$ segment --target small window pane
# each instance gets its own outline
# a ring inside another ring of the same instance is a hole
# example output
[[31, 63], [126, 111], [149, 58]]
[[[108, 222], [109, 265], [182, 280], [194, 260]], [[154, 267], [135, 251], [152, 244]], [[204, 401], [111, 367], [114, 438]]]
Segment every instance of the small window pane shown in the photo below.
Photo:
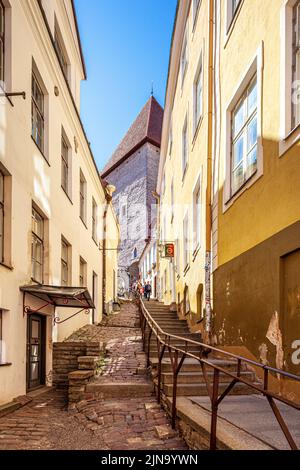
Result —
[[244, 144], [244, 136], [242, 135], [234, 145], [233, 162], [233, 168], [234, 168], [243, 160]]
[[233, 171], [233, 183], [232, 181], [233, 189], [233, 193], [235, 193], [242, 185], [244, 181], [243, 174], [243, 167], [242, 162], [239, 167]]
[[235, 138], [242, 128], [244, 123], [244, 101], [242, 101], [237, 109], [234, 114], [233, 127], [233, 135]]
[[253, 112], [257, 107], [257, 82], [255, 81], [249, 91], [248, 100], [248, 117], [250, 117]]
[[248, 151], [252, 149], [252, 148], [257, 142], [257, 117], [256, 117], [249, 123], [248, 128]]
[[255, 147], [250, 153], [247, 158], [247, 165], [246, 176], [247, 180], [249, 178], [256, 172], [257, 168], [257, 147]]

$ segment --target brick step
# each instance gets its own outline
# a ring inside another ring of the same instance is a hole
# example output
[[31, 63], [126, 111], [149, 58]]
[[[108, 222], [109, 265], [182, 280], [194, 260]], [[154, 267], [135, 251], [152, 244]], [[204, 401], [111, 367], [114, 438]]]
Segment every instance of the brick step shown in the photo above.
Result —
[[[178, 375], [178, 384], [193, 384], [206, 383], [202, 372], [180, 372]], [[173, 373], [162, 373], [162, 384], [173, 384]], [[251, 382], [255, 381], [255, 373], [245, 371], [240, 374], [242, 378]], [[230, 383], [233, 379], [225, 374], [221, 373], [220, 376], [220, 383]], [[208, 372], [207, 375], [209, 380], [212, 385], [213, 382], [213, 372]]]
[[[186, 358], [181, 368], [181, 372], [201, 372], [201, 367], [200, 362], [195, 359], [190, 358]], [[208, 359], [212, 362], [213, 361], [215, 365], [217, 365], [222, 368], [228, 370], [235, 372], [237, 368], [236, 362], [232, 361], [217, 359]], [[162, 364], [162, 372], [172, 372], [172, 367], [170, 359], [163, 359]], [[157, 367], [158, 359], [154, 357], [151, 362], [152, 367]], [[246, 365], [242, 366], [242, 371], [246, 371]], [[207, 366], [207, 371], [214, 369]]]
[[[177, 396], [208, 396], [207, 388], [205, 383], [200, 383], [196, 384], [177, 384]], [[246, 385], [241, 383], [239, 383], [231, 390], [230, 395], [252, 395], [257, 393], [252, 389]], [[163, 389], [164, 393], [168, 396], [173, 396], [173, 385], [169, 384], [164, 384]], [[221, 382], [219, 385], [219, 394], [223, 393], [228, 386], [228, 383]]]

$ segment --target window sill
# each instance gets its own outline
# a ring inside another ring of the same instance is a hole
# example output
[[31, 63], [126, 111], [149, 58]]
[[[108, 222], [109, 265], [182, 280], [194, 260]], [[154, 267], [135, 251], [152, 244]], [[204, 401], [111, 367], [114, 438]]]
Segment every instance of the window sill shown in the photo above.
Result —
[[86, 229], [88, 229], [86, 222], [83, 220], [81, 216], [79, 216], [80, 219]]
[[61, 188], [69, 201], [73, 206], [73, 203], [70, 197], [66, 191], [63, 187], [62, 185]]
[[14, 268], [12, 268], [14, 267], [10, 265], [3, 262], [1, 264], [0, 262], [0, 266], [2, 266], [2, 267], [11, 271], [13, 271]]
[[1, 363], [0, 361], [0, 367], [5, 367], [13, 365], [11, 364], [13, 363], [6, 362], [8, 363]]
[[190, 264], [187, 264], [187, 265], [184, 270], [184, 278], [190, 269]]
[[224, 213], [242, 196], [246, 191], [251, 189], [251, 188], [263, 175], [263, 171], [258, 169], [257, 170], [242, 186], [241, 186], [237, 192], [236, 192], [229, 198], [223, 204], [223, 213]]
[[39, 152], [42, 156], [49, 167], [51, 167], [51, 166], [47, 158], [43, 152], [37, 144], [33, 137], [32, 136], [31, 134], [31, 139], [35, 146], [37, 148]]
[[281, 157], [294, 145], [299, 142], [300, 138], [300, 123], [286, 135], [286, 137], [279, 142], [279, 157]]

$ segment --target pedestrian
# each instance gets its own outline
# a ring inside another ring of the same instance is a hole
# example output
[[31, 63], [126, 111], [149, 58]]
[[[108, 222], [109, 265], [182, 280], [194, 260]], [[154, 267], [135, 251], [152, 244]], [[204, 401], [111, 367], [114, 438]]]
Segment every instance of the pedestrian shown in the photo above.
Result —
[[145, 287], [145, 295], [146, 293], [145, 298], [149, 301], [150, 301], [151, 293], [152, 293], [152, 289], [150, 281], [148, 281]]

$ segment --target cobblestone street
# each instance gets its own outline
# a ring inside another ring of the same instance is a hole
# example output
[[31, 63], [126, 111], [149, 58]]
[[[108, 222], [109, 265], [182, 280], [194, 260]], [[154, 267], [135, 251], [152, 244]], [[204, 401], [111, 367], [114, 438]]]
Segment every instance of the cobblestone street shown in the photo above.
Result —
[[[53, 389], [37, 396], [20, 409], [0, 419], [0, 450], [18, 449], [87, 450], [131, 450], [140, 449], [157, 450], [186, 449], [184, 442], [171, 428], [169, 419], [157, 403], [153, 395], [131, 398], [114, 398], [96, 399], [92, 397], [75, 405], [69, 412], [64, 394]], [[108, 354], [102, 376], [97, 379], [98, 383], [105, 383], [114, 381], [139, 384], [145, 382], [150, 385], [148, 377], [136, 374], [137, 369], [145, 367], [140, 332], [138, 325], [138, 312], [135, 304], [127, 303], [122, 306], [121, 312], [104, 320], [101, 326], [88, 326], [73, 334], [69, 341], [99, 340], [107, 344]]]

